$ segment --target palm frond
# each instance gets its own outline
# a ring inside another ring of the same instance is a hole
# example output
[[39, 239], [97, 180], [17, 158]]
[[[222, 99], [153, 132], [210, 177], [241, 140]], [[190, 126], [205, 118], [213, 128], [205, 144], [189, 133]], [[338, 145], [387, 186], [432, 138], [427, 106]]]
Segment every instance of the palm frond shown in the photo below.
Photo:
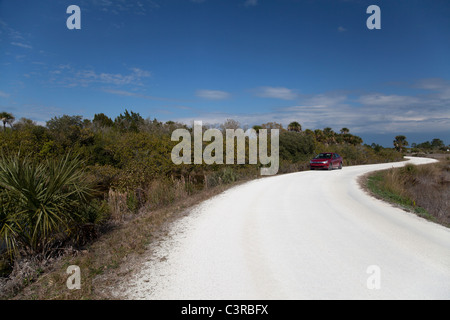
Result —
[[0, 159], [0, 204], [2, 208], [0, 212], [0, 239], [6, 243], [9, 250], [17, 251], [19, 245], [30, 251], [38, 251], [48, 247], [48, 243], [52, 241], [54, 234], [64, 233], [68, 235], [77, 223], [82, 223], [84, 218], [80, 210], [90, 199], [93, 191], [87, 183], [84, 177], [84, 172], [80, 169], [82, 163], [79, 159], [68, 154], [59, 160], [50, 160], [41, 163], [37, 163], [26, 158], [22, 158], [18, 155], [6, 157], [2, 155]]

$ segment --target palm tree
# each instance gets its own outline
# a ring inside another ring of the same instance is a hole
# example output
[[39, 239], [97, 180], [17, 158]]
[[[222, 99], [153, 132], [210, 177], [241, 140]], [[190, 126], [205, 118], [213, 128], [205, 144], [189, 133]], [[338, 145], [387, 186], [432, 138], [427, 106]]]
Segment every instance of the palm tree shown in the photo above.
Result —
[[323, 134], [324, 132], [325, 136], [334, 136], [334, 132], [331, 127], [327, 127], [323, 129]]
[[3, 123], [4, 130], [6, 130], [6, 124], [9, 124], [11, 126], [15, 119], [15, 118], [11, 113], [5, 112], [1, 112], [0, 114], [0, 118]]
[[335, 132], [329, 127], [327, 127], [323, 129], [323, 133], [325, 137], [326, 141], [327, 144], [331, 144], [336, 143], [335, 136]]
[[406, 137], [403, 135], [400, 135], [396, 136], [394, 141], [393, 142], [394, 146], [397, 151], [402, 152], [403, 148], [403, 147], [408, 146], [409, 143], [406, 141]]
[[361, 144], [363, 143], [363, 139], [361, 137], [354, 135], [350, 135], [351, 137], [349, 143], [356, 146]]
[[293, 122], [291, 122], [288, 126], [288, 131], [299, 132], [303, 131], [302, 130], [302, 128], [300, 124], [301, 123], [299, 123], [295, 121]]
[[342, 134], [347, 134], [351, 131], [347, 128], [345, 127], [341, 129], [340, 132]]
[[323, 141], [325, 137], [323, 131], [319, 129], [316, 129], [314, 132], [315, 137], [318, 142], [323, 142]]

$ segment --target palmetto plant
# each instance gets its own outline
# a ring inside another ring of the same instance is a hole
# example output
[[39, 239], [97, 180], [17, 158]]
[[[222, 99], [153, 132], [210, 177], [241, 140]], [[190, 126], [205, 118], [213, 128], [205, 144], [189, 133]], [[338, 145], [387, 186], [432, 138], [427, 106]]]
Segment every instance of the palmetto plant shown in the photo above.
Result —
[[9, 124], [11, 127], [11, 125], [14, 121], [15, 120], [14, 116], [10, 113], [6, 112], [0, 112], [0, 120], [2, 121], [3, 125], [3, 130], [6, 130], [6, 124]]
[[300, 132], [302, 131], [302, 127], [301, 127], [300, 123], [299, 123], [295, 121], [293, 122], [291, 122], [288, 126], [288, 131]]
[[72, 159], [69, 154], [59, 160], [55, 160], [39, 163], [16, 155], [12, 156], [6, 156], [0, 155], [0, 241], [5, 244], [10, 252], [15, 254], [22, 253], [45, 253], [56, 240], [68, 237], [83, 220], [83, 211], [93, 191], [85, 180], [84, 174], [80, 167], [81, 161], [76, 157]]
[[408, 146], [408, 142], [406, 141], [406, 137], [403, 135], [399, 135], [397, 136], [396, 136], [394, 141], [393, 142], [394, 146], [397, 151], [402, 152], [404, 147]]

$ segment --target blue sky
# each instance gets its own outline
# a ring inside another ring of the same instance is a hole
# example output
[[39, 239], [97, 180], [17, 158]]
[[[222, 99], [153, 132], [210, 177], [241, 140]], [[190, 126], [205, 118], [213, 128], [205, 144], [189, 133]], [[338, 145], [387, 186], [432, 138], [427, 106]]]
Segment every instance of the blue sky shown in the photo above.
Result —
[[[209, 0], [74, 0], [68, 1], [0, 0], [0, 111], [12, 112], [16, 118], [27, 117], [41, 124], [53, 117], [65, 114], [82, 116], [89, 119], [102, 112], [114, 118], [126, 109], [138, 112], [145, 117], [189, 123], [196, 119], [211, 124], [221, 123], [230, 117], [248, 126], [274, 121], [287, 125], [291, 121], [299, 121], [305, 129], [332, 127], [336, 132], [345, 126], [369, 143], [375, 142], [391, 147], [394, 135], [405, 134], [410, 142], [423, 142], [437, 137], [450, 144], [450, 1], [444, 0]], [[81, 7], [81, 30], [68, 30], [66, 8], [73, 3]], [[366, 8], [373, 3], [381, 8], [381, 30], [368, 30]]]

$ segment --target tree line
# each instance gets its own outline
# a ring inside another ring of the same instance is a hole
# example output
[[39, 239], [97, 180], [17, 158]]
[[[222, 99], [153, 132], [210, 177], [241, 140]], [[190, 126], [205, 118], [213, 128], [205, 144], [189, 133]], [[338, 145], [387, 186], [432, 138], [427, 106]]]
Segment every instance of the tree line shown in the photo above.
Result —
[[[132, 216], [143, 210], [152, 210], [183, 199], [203, 190], [245, 179], [258, 178], [261, 165], [238, 164], [216, 165], [197, 164], [175, 165], [171, 159], [171, 151], [177, 142], [171, 140], [172, 131], [179, 128], [193, 130], [185, 124], [172, 121], [161, 122], [156, 119], [144, 118], [138, 113], [126, 110], [113, 119], [102, 113], [95, 114], [91, 120], [78, 115], [64, 115], [52, 118], [42, 126], [27, 118], [16, 119], [11, 113], [0, 112], [3, 127], [0, 133], [0, 256], [6, 255], [11, 264], [29, 255], [47, 256], [66, 246], [78, 247], [96, 238], [105, 224], [121, 222], [124, 216]], [[270, 122], [252, 127], [257, 131], [261, 129], [280, 129], [279, 141], [280, 173], [284, 173], [308, 169], [309, 159], [319, 152], [336, 152], [343, 156], [346, 165], [394, 161], [401, 159], [401, 153], [391, 148], [376, 148], [363, 144], [363, 140], [343, 127], [338, 133], [329, 128], [304, 130], [299, 122], [293, 121], [285, 128], [280, 123]], [[234, 119], [229, 119], [223, 123], [212, 126], [222, 130], [246, 128]]]

